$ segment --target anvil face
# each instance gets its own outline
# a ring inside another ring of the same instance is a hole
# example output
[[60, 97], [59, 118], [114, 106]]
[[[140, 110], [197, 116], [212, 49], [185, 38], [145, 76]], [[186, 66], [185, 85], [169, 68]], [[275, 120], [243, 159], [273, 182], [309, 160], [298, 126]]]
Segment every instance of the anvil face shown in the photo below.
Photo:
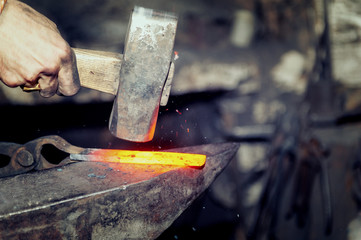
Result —
[[195, 168], [174, 166], [84, 162], [70, 164], [57, 168], [23, 174], [18, 176], [0, 179], [0, 239], [14, 239], [20, 236], [29, 239], [57, 239], [75, 237], [82, 239], [153, 239], [157, 237], [212, 183], [215, 178], [227, 165], [240, 146], [236, 143], [225, 143], [223, 144], [213, 144], [182, 148], [171, 150], [177, 152], [203, 154], [207, 156], [206, 165], [202, 168]]

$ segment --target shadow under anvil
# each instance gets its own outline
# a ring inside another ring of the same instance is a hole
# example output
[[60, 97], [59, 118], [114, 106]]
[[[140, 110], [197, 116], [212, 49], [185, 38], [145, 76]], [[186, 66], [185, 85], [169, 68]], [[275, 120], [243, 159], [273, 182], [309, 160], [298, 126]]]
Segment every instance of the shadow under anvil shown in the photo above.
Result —
[[239, 143], [221, 143], [174, 149], [170, 151], [192, 153], [207, 154], [206, 165], [202, 168], [184, 168], [171, 166], [99, 163], [89, 162], [83, 162], [66, 165], [58, 168], [36, 172], [0, 179], [0, 239], [7, 239], [110, 239], [155, 239], [208, 187], [232, 159], [239, 147]]

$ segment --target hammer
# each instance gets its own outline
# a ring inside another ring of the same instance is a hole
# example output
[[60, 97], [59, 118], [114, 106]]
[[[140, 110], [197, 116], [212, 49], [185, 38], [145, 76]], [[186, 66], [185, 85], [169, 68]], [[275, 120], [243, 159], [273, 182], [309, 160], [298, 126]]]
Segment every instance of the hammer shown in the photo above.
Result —
[[[116, 95], [115, 98], [109, 122], [109, 130], [116, 137], [130, 141], [137, 142], [146, 142], [153, 139], [155, 129], [160, 105], [165, 106], [168, 100], [172, 80], [174, 73], [173, 52], [173, 48], [177, 23], [177, 17], [171, 13], [161, 12], [140, 7], [135, 7], [130, 18], [123, 54], [74, 48], [81, 86]], [[24, 90], [34, 90], [24, 88]]]

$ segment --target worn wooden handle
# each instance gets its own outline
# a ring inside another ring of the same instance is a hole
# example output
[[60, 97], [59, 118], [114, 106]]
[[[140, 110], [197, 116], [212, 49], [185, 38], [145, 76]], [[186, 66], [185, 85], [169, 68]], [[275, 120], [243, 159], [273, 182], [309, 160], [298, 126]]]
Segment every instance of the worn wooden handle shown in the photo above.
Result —
[[80, 79], [81, 86], [116, 95], [120, 77], [120, 72], [123, 55], [117, 53], [73, 48], [76, 56], [77, 65]]

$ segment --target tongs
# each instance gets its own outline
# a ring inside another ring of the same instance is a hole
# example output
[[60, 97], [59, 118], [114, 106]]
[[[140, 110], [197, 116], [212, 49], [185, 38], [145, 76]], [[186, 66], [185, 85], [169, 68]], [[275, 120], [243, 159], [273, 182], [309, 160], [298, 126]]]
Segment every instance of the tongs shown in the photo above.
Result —
[[[23, 145], [15, 143], [5, 142], [0, 142], [0, 160], [2, 163], [5, 159], [10, 162], [5, 166], [0, 168], [0, 177], [5, 177], [12, 176], [28, 172], [32, 170], [42, 170], [57, 167], [72, 161], [67, 157], [71, 154], [77, 154], [83, 152], [84, 148], [79, 147], [72, 145], [58, 135], [50, 135], [49, 136], [41, 137], [28, 142]], [[62, 156], [58, 164], [50, 163], [47, 150], [57, 150], [57, 156]]]
[[[183, 153], [168, 151], [161, 152], [151, 151], [136, 151], [130, 150], [108, 149], [83, 148], [72, 145], [62, 138], [56, 135], [50, 135], [33, 140], [23, 145], [6, 142], [0, 142], [0, 177], [4, 177], [16, 175], [28, 172], [32, 170], [42, 170], [57, 167], [68, 163], [82, 161], [115, 163], [132, 164], [143, 164], [152, 165], [156, 164], [177, 166], [182, 167], [194, 167], [199, 168], [203, 167], [206, 161], [206, 155]], [[2, 167], [3, 163], [3, 159], [10, 161], [6, 166]]]

